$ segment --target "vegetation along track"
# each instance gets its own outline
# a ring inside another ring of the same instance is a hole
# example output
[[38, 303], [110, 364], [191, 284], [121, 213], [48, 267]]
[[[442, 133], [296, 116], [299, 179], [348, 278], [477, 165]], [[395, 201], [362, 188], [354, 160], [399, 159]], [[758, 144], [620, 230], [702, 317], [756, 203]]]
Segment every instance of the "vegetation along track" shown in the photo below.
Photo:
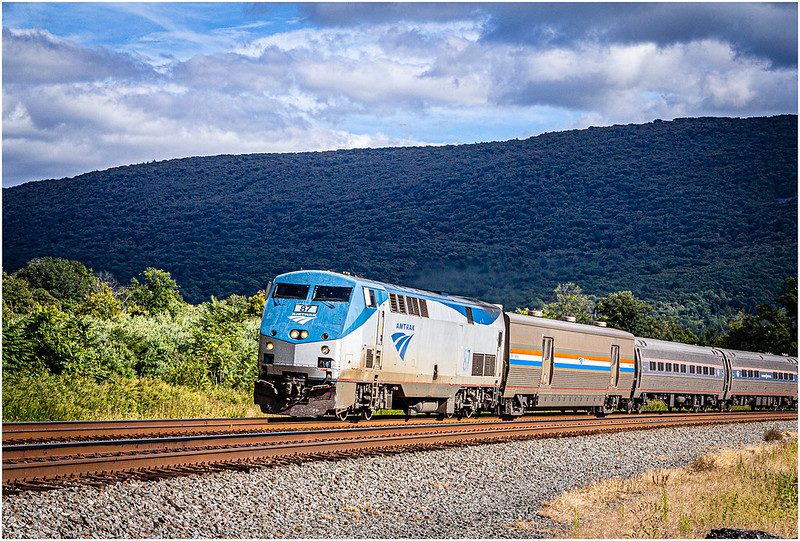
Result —
[[611, 416], [607, 418], [567, 417], [533, 418], [507, 422], [495, 420], [439, 423], [407, 423], [351, 425], [347, 427], [284, 430], [239, 434], [223, 434], [157, 438], [8, 445], [3, 447], [3, 490], [48, 489], [74, 482], [102, 484], [121, 477], [152, 478], [221, 469], [239, 469], [319, 458], [338, 458], [361, 453], [393, 453], [401, 451], [527, 438], [572, 436], [602, 432], [722, 423], [797, 419], [797, 414], [776, 412], [760, 413], [743, 412], [730, 414], [675, 414]]

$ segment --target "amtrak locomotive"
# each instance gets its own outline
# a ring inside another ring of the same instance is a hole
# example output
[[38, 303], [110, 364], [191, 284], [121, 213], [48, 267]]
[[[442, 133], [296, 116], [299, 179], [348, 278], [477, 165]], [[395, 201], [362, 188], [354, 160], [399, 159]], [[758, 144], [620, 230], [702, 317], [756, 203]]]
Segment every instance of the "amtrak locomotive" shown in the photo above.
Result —
[[797, 407], [797, 362], [795, 358], [693, 346], [634, 337], [629, 333], [599, 325], [585, 325], [503, 312], [502, 307], [468, 298], [403, 287], [327, 271], [296, 271], [278, 276], [268, 290], [260, 332], [258, 379], [255, 385], [254, 399], [264, 413], [280, 413], [301, 417], [316, 417], [331, 414], [341, 419], [357, 415], [368, 419], [378, 409], [401, 409], [408, 415], [431, 413], [441, 417], [468, 416], [484, 411], [511, 418], [534, 408], [587, 410], [602, 415], [620, 409], [636, 413], [651, 399], [663, 399], [670, 408], [729, 410], [734, 405], [776, 408]]

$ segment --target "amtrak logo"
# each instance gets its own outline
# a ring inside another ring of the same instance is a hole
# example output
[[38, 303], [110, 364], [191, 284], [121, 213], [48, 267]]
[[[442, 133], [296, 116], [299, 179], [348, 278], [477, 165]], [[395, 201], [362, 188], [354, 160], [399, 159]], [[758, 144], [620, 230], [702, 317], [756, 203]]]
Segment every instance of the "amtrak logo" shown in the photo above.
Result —
[[299, 324], [303, 325], [307, 323], [316, 318], [316, 315], [307, 316], [309, 315], [302, 315], [295, 314], [288, 316], [288, 320], [289, 319]]
[[403, 361], [409, 344], [414, 335], [412, 334], [406, 334], [401, 332], [393, 333], [391, 337], [400, 356]]

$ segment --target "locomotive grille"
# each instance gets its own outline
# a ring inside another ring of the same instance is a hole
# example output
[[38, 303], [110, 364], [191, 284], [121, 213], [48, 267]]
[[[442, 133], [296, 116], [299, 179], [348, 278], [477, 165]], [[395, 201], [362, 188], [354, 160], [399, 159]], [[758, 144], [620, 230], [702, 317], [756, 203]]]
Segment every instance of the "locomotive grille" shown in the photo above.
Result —
[[486, 354], [485, 356], [484, 371], [483, 376], [494, 376], [495, 374], [496, 355], [490, 354]]
[[419, 300], [415, 297], [407, 297], [407, 303], [409, 307], [409, 313], [416, 316], [420, 316], [419, 304]]
[[390, 307], [392, 312], [398, 312], [398, 304], [397, 295], [393, 293], [389, 293], [390, 303]]
[[420, 315], [425, 318], [429, 317], [428, 313], [427, 302], [425, 299], [420, 299], [419, 302], [420, 311]]
[[484, 354], [477, 353], [473, 353], [472, 364], [472, 376], [482, 376], [484, 367]]
[[368, 368], [372, 368], [374, 360], [373, 359], [373, 350], [369, 347], [366, 351], [365, 367]]

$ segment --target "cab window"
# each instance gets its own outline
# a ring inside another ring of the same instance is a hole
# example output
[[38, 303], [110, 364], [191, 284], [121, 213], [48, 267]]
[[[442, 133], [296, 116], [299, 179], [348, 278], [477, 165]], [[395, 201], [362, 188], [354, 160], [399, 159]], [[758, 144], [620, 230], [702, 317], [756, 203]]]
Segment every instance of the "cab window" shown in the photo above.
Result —
[[294, 299], [299, 299], [303, 300], [307, 298], [310, 287], [309, 285], [300, 284], [278, 283], [275, 287], [273, 294], [273, 298]]
[[349, 301], [352, 290], [352, 287], [326, 286], [317, 285], [315, 286], [312, 300], [317, 301], [344, 302]]

